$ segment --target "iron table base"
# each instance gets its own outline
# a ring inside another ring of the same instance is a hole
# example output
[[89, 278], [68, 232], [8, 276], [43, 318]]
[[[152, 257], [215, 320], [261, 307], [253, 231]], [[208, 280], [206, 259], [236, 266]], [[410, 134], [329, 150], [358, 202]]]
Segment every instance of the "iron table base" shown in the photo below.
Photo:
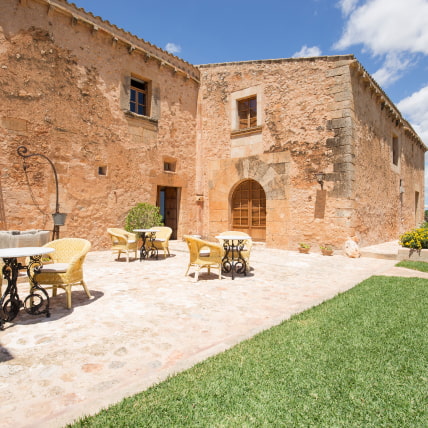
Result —
[[245, 260], [242, 256], [242, 252], [244, 245], [245, 239], [239, 239], [235, 240], [231, 239], [224, 239], [223, 247], [225, 251], [225, 254], [222, 260], [222, 270], [226, 273], [231, 272], [233, 281], [235, 273], [239, 274], [243, 274], [246, 276], [247, 269], [247, 265]]
[[[7, 281], [7, 285], [6, 290], [0, 300], [0, 330], [3, 330], [5, 322], [11, 322], [18, 314], [22, 306], [29, 315], [37, 315], [46, 314], [46, 317], [50, 317], [49, 306], [49, 296], [45, 289], [38, 284], [34, 278], [34, 274], [38, 273], [42, 265], [41, 260], [41, 256], [31, 256], [28, 266], [23, 265], [17, 261], [17, 258], [4, 258], [4, 265], [2, 269], [3, 276]], [[22, 302], [18, 293], [17, 282], [19, 270], [26, 269], [30, 284], [30, 292]]]

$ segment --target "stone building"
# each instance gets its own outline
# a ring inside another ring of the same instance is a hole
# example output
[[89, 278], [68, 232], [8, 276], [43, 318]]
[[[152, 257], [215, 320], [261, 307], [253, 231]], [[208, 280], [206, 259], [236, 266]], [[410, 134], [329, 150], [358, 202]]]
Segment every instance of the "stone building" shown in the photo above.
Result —
[[60, 235], [87, 237], [96, 249], [108, 247], [107, 226], [122, 226], [127, 211], [139, 201], [160, 205], [166, 223], [174, 229], [174, 239], [186, 233], [197, 233], [212, 239], [218, 232], [233, 229], [246, 230], [256, 240], [266, 241], [269, 246], [294, 249], [297, 242], [328, 243], [340, 248], [347, 236], [358, 235], [364, 245], [392, 239], [423, 220], [425, 145], [382, 90], [352, 55], [295, 59], [266, 60], [194, 66], [63, 0], [2, 0], [0, 5], [0, 143], [2, 148], [0, 186], [0, 220], [2, 229], [52, 228], [51, 214], [55, 207], [55, 185], [49, 164], [41, 157], [27, 158], [25, 168], [16, 148], [25, 145], [29, 153], [42, 153], [54, 162], [58, 174], [60, 210], [69, 214]]

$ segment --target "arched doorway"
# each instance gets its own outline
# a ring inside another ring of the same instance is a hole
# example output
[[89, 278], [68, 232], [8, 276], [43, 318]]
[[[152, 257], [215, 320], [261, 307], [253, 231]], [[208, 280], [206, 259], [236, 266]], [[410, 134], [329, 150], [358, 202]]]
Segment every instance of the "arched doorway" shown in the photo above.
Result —
[[242, 231], [247, 233], [255, 240], [260, 241], [264, 241], [266, 237], [266, 195], [264, 190], [259, 183], [251, 179], [247, 179], [238, 185], [233, 192], [231, 201], [232, 217], [232, 230]]

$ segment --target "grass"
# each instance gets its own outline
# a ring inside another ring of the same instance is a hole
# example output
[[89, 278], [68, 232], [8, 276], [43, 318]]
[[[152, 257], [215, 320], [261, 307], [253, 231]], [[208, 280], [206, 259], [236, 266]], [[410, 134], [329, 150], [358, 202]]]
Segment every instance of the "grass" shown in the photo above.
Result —
[[92, 417], [87, 417], [69, 426], [78, 427], [339, 427], [428, 427], [428, 344], [427, 325], [428, 285], [425, 279], [414, 278], [372, 277], [347, 292], [303, 313], [181, 373]]
[[416, 261], [403, 260], [396, 264], [396, 266], [420, 271], [424, 272], [428, 272], [428, 262]]

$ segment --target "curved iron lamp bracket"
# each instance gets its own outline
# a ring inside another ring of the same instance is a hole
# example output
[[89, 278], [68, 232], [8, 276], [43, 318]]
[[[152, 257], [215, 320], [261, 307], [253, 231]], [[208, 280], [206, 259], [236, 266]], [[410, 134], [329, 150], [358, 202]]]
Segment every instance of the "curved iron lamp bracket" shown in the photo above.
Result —
[[[40, 153], [26, 154], [29, 150], [24, 146], [18, 146], [17, 151], [18, 155], [24, 159], [24, 163], [27, 158], [34, 157], [40, 157], [44, 159], [49, 163], [52, 168], [54, 175], [55, 181], [56, 197], [55, 214], [59, 214], [59, 198], [58, 181], [57, 172], [55, 166], [51, 160], [45, 155]], [[59, 226], [55, 223], [53, 233], [53, 239], [55, 239], [55, 234], [58, 239], [59, 235]], [[25, 163], [23, 168], [26, 169]]]

